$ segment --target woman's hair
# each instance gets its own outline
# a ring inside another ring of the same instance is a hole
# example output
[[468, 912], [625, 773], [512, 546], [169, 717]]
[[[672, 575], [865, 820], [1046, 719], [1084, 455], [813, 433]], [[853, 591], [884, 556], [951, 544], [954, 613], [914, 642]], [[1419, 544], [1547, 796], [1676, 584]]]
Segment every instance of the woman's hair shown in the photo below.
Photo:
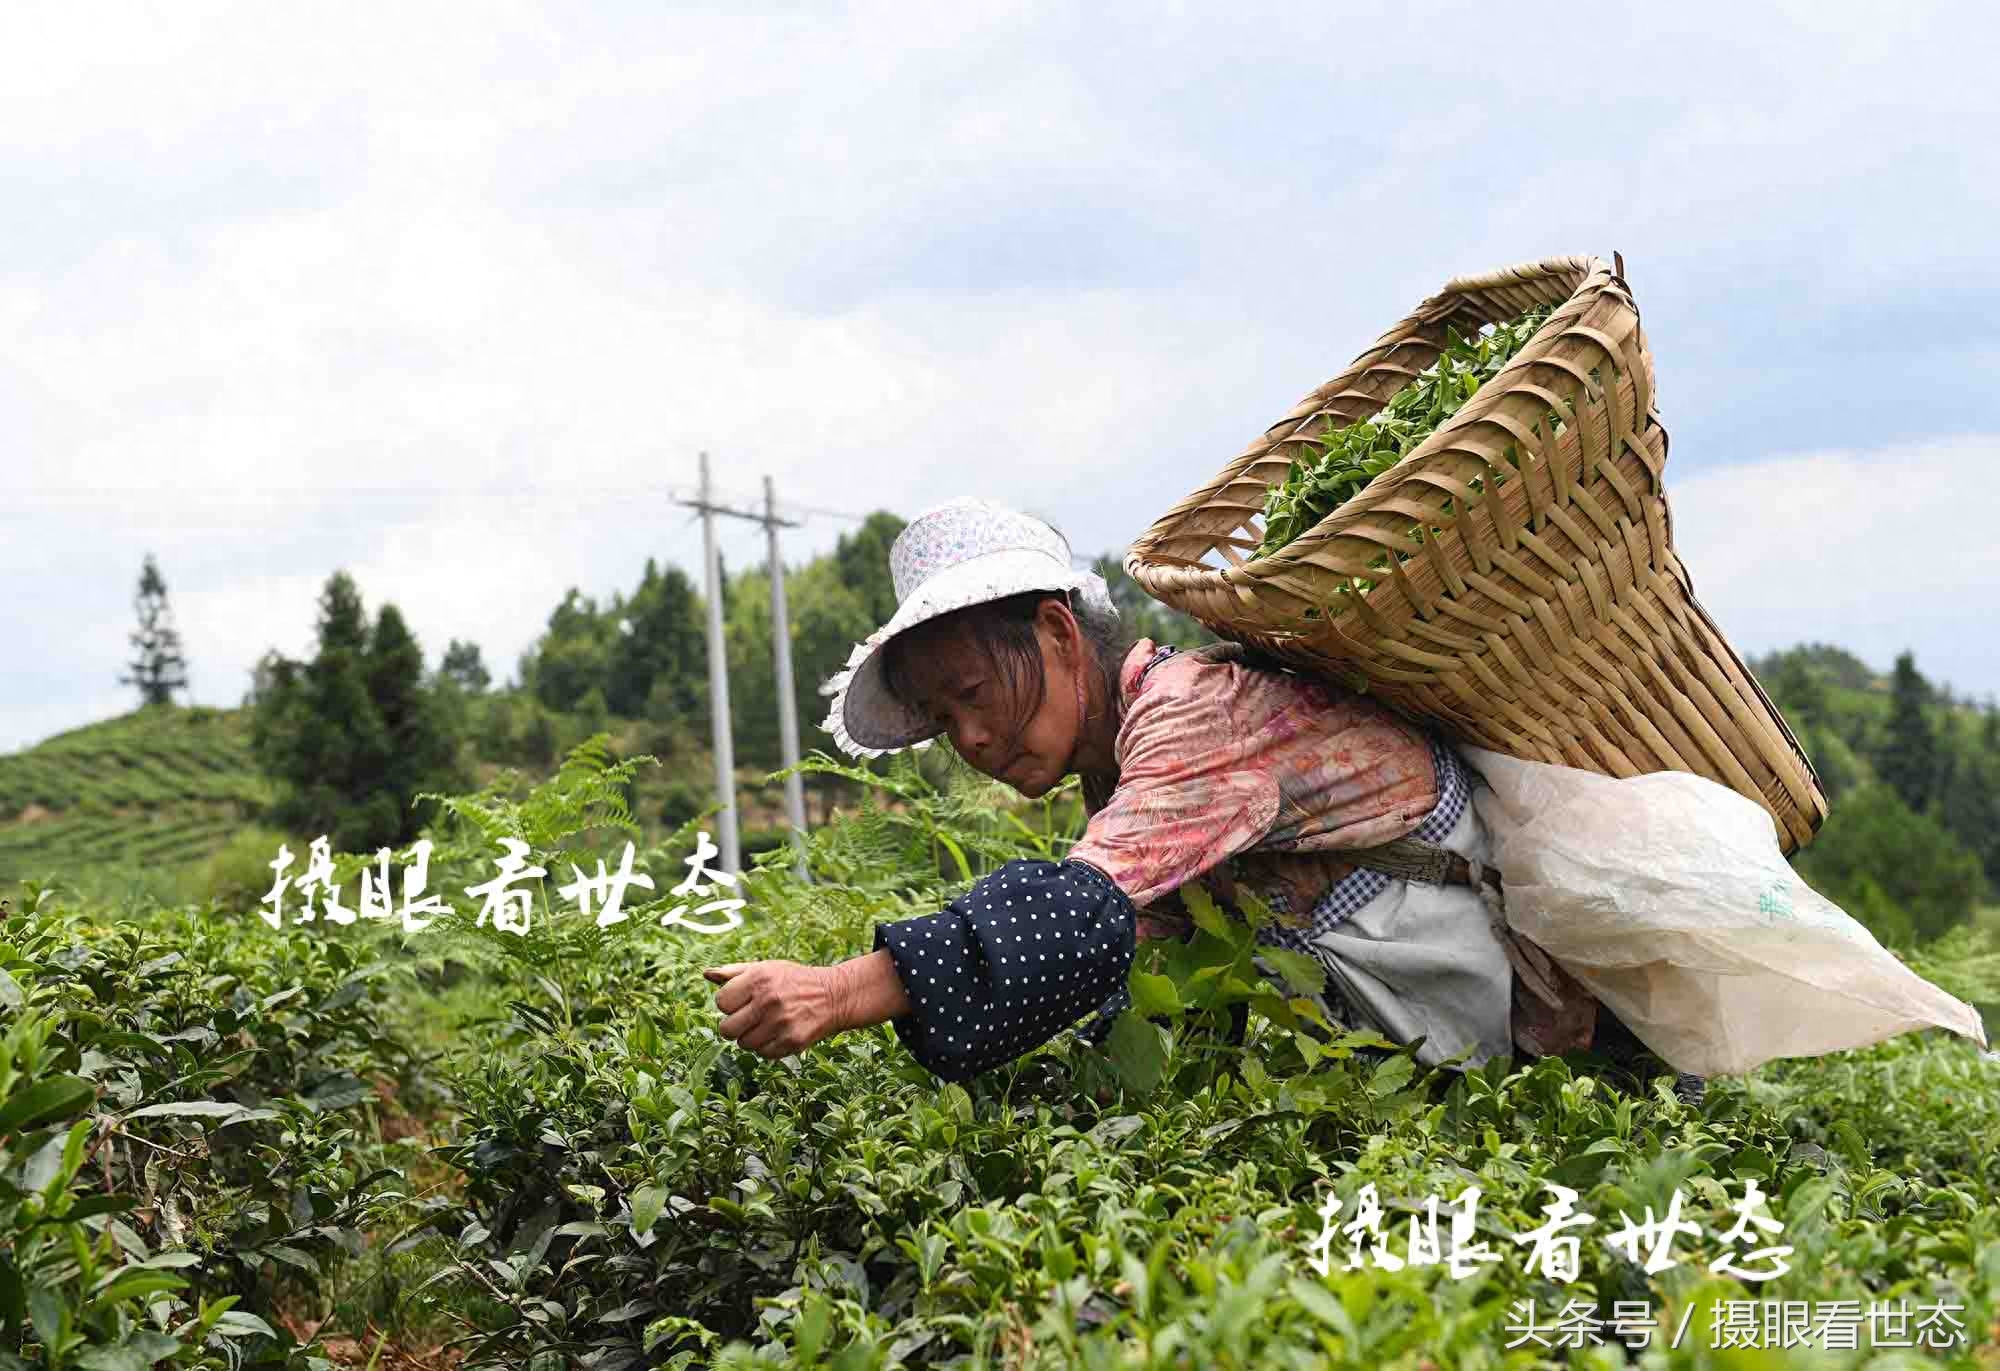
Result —
[[1009, 748], [1018, 746], [1023, 732], [1045, 698], [1046, 688], [1041, 651], [1035, 628], [1036, 615], [1043, 600], [1064, 600], [1080, 626], [1091, 671], [1099, 683], [1098, 698], [1115, 711], [1120, 701], [1118, 672], [1134, 638], [1120, 617], [1092, 607], [1078, 596], [1059, 591], [1033, 590], [952, 611], [896, 636], [883, 648], [883, 680], [891, 696], [908, 708], [922, 708], [907, 672], [913, 650], [923, 641], [933, 641], [962, 623], [983, 652], [1009, 703]]

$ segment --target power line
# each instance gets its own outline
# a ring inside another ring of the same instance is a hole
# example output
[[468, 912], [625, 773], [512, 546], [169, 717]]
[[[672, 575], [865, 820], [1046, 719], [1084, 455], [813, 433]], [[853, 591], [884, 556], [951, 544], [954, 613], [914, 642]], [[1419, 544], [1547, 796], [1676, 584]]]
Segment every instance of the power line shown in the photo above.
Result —
[[[696, 504], [700, 499], [699, 487], [657, 483], [635, 484], [582, 484], [566, 486], [287, 487], [201, 486], [133, 486], [84, 489], [26, 489], [0, 495], [0, 518], [37, 519], [49, 507], [87, 509], [116, 516], [145, 516], [171, 506], [181, 524], [180, 510], [200, 516], [202, 505], [228, 510], [323, 507], [345, 501], [499, 499], [520, 502], [549, 501], [564, 508], [663, 497], [677, 503]], [[861, 524], [872, 516], [824, 506], [784, 500], [776, 505], [773, 513], [794, 526], [810, 516]], [[717, 487], [713, 495], [730, 513], [756, 507], [757, 498]], [[388, 511], [370, 517], [395, 517]]]
[[88, 501], [114, 497], [199, 497], [207, 499], [303, 500], [354, 497], [420, 498], [427, 497], [493, 497], [515, 499], [554, 495], [567, 499], [595, 496], [627, 496], [638, 493], [656, 493], [673, 488], [659, 483], [609, 485], [588, 483], [565, 486], [534, 485], [436, 487], [397, 486], [301, 487], [249, 486], [125, 486], [63, 489], [53, 488], [19, 490], [6, 495], [9, 503], [29, 500]]
[[[13, 507], [29, 502], [98, 502], [115, 499], [198, 498], [207, 501], [306, 501], [351, 498], [483, 498], [528, 499], [546, 496], [570, 501], [593, 498], [625, 498], [635, 495], [665, 495], [679, 503], [700, 499], [699, 486], [653, 482], [640, 484], [583, 482], [571, 485], [447, 486], [201, 486], [177, 485], [76, 488], [26, 488], [7, 493], [0, 513], [20, 512]], [[864, 522], [870, 515], [787, 500], [777, 504], [780, 511]], [[759, 504], [759, 497], [715, 486], [711, 496], [745, 509]]]
[[858, 523], [863, 523], [872, 516], [787, 501], [780, 504], [778, 508], [846, 520]]

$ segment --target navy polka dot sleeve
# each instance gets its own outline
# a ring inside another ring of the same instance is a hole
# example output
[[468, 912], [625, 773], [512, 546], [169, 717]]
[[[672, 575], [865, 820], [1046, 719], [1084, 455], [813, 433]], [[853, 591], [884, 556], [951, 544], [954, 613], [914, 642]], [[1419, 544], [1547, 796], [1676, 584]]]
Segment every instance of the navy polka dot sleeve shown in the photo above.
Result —
[[1008, 862], [935, 914], [876, 926], [874, 947], [889, 949], [913, 1012], [892, 1021], [902, 1043], [923, 1066], [946, 1081], [962, 1081], [1008, 1061], [1045, 1042], [1124, 990], [1135, 947], [1136, 914], [1128, 898], [1107, 876], [1086, 863], [1023, 859]]

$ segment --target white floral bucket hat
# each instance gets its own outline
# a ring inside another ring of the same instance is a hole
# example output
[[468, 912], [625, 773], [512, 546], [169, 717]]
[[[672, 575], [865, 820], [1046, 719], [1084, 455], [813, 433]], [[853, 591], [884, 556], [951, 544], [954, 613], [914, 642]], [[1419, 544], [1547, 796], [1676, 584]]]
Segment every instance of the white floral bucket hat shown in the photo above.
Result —
[[890, 620], [853, 648], [845, 668], [820, 687], [820, 694], [832, 696], [831, 710], [821, 725], [850, 756], [871, 757], [929, 743], [940, 731], [933, 719], [896, 701], [883, 676], [881, 648], [897, 634], [951, 611], [1032, 590], [1077, 591], [1086, 605], [1115, 616], [1105, 581], [1093, 572], [1073, 569], [1070, 546], [1060, 533], [1042, 521], [984, 499], [963, 496], [926, 510], [905, 528], [893, 543], [889, 560], [899, 607]]

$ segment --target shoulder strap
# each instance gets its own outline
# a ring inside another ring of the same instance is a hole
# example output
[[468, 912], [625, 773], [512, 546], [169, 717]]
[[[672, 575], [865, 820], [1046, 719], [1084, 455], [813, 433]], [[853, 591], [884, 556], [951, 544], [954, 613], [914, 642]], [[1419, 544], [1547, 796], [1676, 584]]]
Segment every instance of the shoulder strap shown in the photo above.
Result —
[[1143, 670], [1147, 670], [1172, 656], [1183, 655], [1208, 663], [1236, 661], [1248, 666], [1282, 668], [1282, 662], [1247, 647], [1241, 643], [1229, 640], [1220, 640], [1197, 648], [1183, 649], [1170, 645], [1161, 646]]
[[1406, 836], [1387, 843], [1365, 848], [1341, 850], [1333, 854], [1354, 864], [1398, 878], [1431, 885], [1452, 884], [1454, 853], [1444, 847], [1419, 838]]
[[1169, 644], [1157, 646], [1151, 657], [1141, 669], [1134, 682], [1135, 686], [1143, 681], [1153, 668], [1181, 651], [1178, 647]]

